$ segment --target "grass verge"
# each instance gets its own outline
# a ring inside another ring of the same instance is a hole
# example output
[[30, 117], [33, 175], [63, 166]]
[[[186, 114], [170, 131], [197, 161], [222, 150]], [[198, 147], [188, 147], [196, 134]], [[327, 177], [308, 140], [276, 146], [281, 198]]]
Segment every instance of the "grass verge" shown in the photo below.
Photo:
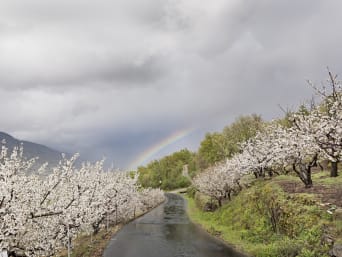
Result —
[[[327, 212], [327, 207], [323, 207], [321, 200], [313, 191], [296, 193], [286, 192], [279, 182], [297, 183], [295, 177], [281, 178], [268, 181], [257, 181], [249, 188], [244, 190], [218, 210], [211, 212], [205, 212], [200, 208], [201, 204], [196, 202], [198, 198], [192, 198], [186, 197], [188, 201], [188, 213], [190, 218], [210, 233], [233, 245], [239, 250], [257, 257], [288, 257], [292, 256], [305, 257], [323, 257], [328, 256], [330, 238], [334, 238], [335, 242], [340, 242], [342, 238], [342, 217]], [[342, 184], [341, 177], [331, 179], [317, 173], [314, 178], [319, 185], [330, 189]]]

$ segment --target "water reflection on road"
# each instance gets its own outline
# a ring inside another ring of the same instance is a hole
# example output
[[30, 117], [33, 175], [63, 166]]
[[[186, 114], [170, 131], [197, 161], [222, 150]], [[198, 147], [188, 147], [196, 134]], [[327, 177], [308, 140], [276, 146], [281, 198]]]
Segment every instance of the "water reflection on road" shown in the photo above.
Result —
[[174, 194], [166, 194], [168, 199], [166, 202], [149, 213], [127, 225], [116, 235], [112, 239], [104, 254], [105, 257], [242, 257], [244, 256], [236, 252], [219, 241], [211, 237], [206, 233], [190, 222], [185, 211], [185, 201], [181, 196]]

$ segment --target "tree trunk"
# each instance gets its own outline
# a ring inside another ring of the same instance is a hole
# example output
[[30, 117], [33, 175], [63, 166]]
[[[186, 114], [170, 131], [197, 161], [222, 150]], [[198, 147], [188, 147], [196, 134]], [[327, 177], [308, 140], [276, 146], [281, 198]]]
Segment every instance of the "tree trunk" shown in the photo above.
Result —
[[299, 164], [299, 170], [297, 169], [296, 164], [293, 164], [293, 169], [297, 175], [298, 175], [300, 179], [304, 184], [306, 188], [310, 188], [314, 185], [313, 184], [311, 176], [311, 167], [310, 165], [306, 166], [302, 164]]
[[231, 199], [231, 191], [230, 189], [227, 193], [228, 200], [230, 201]]
[[222, 207], [222, 199], [221, 198], [217, 199], [218, 201], [219, 208], [220, 207]]
[[311, 176], [311, 166], [309, 166], [307, 170], [307, 174], [306, 172], [307, 178], [307, 183], [305, 185], [306, 188], [311, 188], [313, 185], [312, 177]]
[[239, 191], [243, 191], [241, 190], [243, 189], [239, 181], [239, 179], [234, 182], [238, 185]]
[[330, 177], [337, 177], [338, 175], [338, 162], [331, 162], [331, 168]]
[[270, 178], [271, 177], [272, 178], [274, 174], [273, 170], [271, 168], [268, 168], [264, 170], [267, 171], [267, 172]]

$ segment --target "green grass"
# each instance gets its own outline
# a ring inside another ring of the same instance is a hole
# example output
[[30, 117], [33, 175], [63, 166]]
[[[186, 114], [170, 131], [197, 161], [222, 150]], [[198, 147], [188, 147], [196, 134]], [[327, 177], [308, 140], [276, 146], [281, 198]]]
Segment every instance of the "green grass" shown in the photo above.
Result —
[[273, 181], [285, 181], [300, 182], [301, 184], [300, 178], [296, 176], [291, 174], [289, 175], [283, 175], [275, 176], [273, 179]]
[[196, 205], [194, 199], [187, 197], [186, 198], [188, 206], [188, 213], [191, 220], [200, 225], [206, 230], [210, 233], [218, 235], [219, 234], [221, 238], [228, 242], [233, 243], [239, 250], [243, 249], [241, 242], [238, 235], [234, 232], [228, 224], [224, 225], [219, 222], [219, 214], [222, 210], [215, 212], [204, 212], [199, 209]]
[[[330, 172], [328, 171], [320, 171], [318, 172], [313, 172], [312, 175], [313, 184], [336, 185], [342, 185], [342, 171], [339, 171], [339, 176], [337, 177], [330, 177]], [[292, 173], [288, 174], [290, 175], [280, 175], [273, 178], [273, 181], [290, 181], [295, 182], [302, 183], [299, 178], [299, 177]]]
[[334, 228], [334, 232], [336, 236], [336, 243], [341, 244], [342, 244], [342, 217], [341, 217], [334, 222], [335, 226]]
[[339, 176], [337, 177], [330, 177], [330, 173], [327, 171], [323, 171], [321, 172], [313, 173], [312, 178], [314, 182], [314, 183], [318, 183], [328, 185], [342, 185], [342, 173], [340, 170], [339, 172]]
[[[319, 206], [315, 195], [306, 193], [294, 194], [286, 194], [276, 182], [282, 180], [293, 181], [297, 181], [297, 177], [285, 176], [279, 176], [275, 180], [265, 181], [257, 181], [249, 188], [244, 190], [232, 200], [219, 209], [214, 212], [204, 212], [196, 206], [196, 201], [192, 198], [187, 197], [188, 203], [188, 210], [189, 216], [194, 222], [199, 224], [211, 234], [218, 236], [227, 242], [236, 246], [236, 248], [257, 257], [287, 257], [291, 256], [306, 257], [323, 257], [328, 256], [328, 246], [321, 242], [322, 237], [326, 228], [330, 228], [329, 233], [333, 234], [338, 242], [342, 236], [342, 223], [341, 219], [336, 219]], [[329, 178], [320, 178], [319, 172], [314, 179], [320, 183], [335, 185], [339, 183]], [[272, 211], [278, 214], [275, 222], [276, 227], [272, 226], [272, 221], [271, 216]]]

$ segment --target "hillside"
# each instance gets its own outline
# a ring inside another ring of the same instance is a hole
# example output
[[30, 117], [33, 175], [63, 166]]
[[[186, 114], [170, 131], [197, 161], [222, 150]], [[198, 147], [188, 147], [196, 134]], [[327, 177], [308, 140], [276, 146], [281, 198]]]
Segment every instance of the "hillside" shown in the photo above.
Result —
[[[23, 144], [24, 150], [24, 156], [28, 159], [34, 158], [35, 157], [39, 157], [39, 158], [36, 163], [35, 167], [37, 167], [46, 162], [48, 162], [49, 166], [47, 167], [52, 167], [56, 166], [61, 158], [62, 153], [56, 150], [55, 150], [43, 145], [27, 141], [17, 139], [6, 133], [2, 132], [0, 132], [0, 141], [5, 140], [6, 142], [6, 146], [11, 152], [13, 148], [22, 144]], [[68, 157], [71, 154], [67, 154]]]
[[193, 194], [188, 197], [189, 215], [194, 222], [199, 224], [210, 233], [234, 245], [239, 249], [256, 257], [288, 257], [292, 256], [309, 257], [325, 257], [332, 256], [331, 250], [334, 244], [337, 249], [342, 243], [342, 177], [334, 178], [328, 177], [328, 172], [318, 172], [313, 175], [316, 185], [309, 189], [305, 189], [297, 177], [289, 176], [280, 176], [270, 180], [255, 180], [248, 187], [243, 189], [238, 195], [232, 197], [231, 201], [226, 200], [222, 207], [212, 212], [205, 211], [209, 198], [199, 193]]

